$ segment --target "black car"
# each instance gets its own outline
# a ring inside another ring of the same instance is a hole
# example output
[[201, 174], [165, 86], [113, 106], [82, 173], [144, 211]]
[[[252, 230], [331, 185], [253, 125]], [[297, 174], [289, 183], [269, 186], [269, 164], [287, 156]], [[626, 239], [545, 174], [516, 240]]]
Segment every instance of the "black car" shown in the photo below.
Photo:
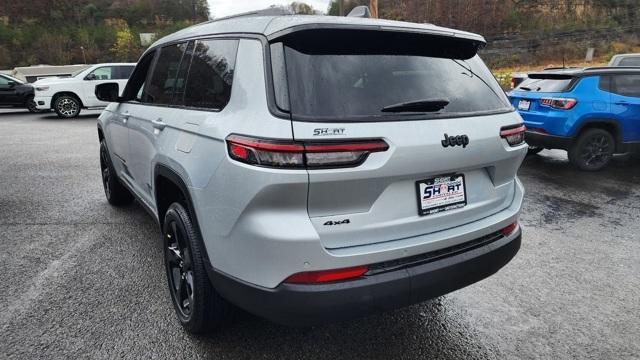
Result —
[[5, 74], [0, 74], [0, 107], [13, 107], [26, 108], [31, 112], [36, 112], [38, 111], [33, 100], [34, 98], [34, 89], [32, 85]]

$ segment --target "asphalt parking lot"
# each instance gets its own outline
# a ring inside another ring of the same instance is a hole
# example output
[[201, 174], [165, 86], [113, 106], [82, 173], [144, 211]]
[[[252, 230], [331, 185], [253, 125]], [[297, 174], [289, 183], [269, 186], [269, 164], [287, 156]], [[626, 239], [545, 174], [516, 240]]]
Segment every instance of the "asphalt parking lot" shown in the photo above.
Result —
[[640, 161], [621, 156], [605, 171], [590, 174], [571, 169], [563, 152], [547, 151], [526, 160], [519, 174], [528, 192], [521, 220], [524, 232], [523, 246], [516, 258], [493, 277], [441, 298], [412, 307], [351, 322], [306, 329], [289, 329], [245, 314], [225, 330], [202, 338], [186, 334], [177, 323], [166, 286], [159, 233], [152, 219], [136, 204], [120, 210], [110, 207], [105, 200], [100, 179], [96, 127], [97, 112], [86, 112], [75, 120], [60, 120], [53, 114], [30, 114], [22, 111], [0, 110], [0, 285], [0, 358], [154, 358], [375, 359], [419, 359], [590, 358], [602, 359], [640, 358]]

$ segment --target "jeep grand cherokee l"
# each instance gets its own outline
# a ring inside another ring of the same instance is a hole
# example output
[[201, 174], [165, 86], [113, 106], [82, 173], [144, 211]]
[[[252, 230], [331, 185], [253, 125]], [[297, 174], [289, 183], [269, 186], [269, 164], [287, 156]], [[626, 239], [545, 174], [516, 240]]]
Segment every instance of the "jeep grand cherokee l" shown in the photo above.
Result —
[[98, 126], [103, 184], [108, 201], [117, 206], [136, 199], [152, 214], [162, 230], [170, 295], [180, 323], [190, 332], [202, 332], [222, 324], [232, 304], [273, 321], [293, 325], [307, 325], [365, 315], [373, 312], [406, 306], [459, 289], [493, 274], [510, 261], [520, 247], [521, 232], [518, 221], [524, 190], [516, 174], [527, 150], [522, 120], [476, 52], [486, 43], [481, 36], [431, 25], [370, 19], [321, 16], [241, 16], [197, 25], [160, 39], [143, 54], [120, 98], [118, 84], [102, 84], [95, 89], [99, 98], [112, 102], [100, 116]]

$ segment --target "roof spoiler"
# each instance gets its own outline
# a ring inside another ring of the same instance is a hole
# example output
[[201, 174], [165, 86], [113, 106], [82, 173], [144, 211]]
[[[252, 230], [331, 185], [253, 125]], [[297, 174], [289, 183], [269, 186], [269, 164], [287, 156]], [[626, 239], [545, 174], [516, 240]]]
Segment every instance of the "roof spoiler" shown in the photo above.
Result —
[[572, 79], [576, 76], [572, 74], [552, 73], [529, 73], [528, 76], [531, 79], [541, 79], [562, 80], [567, 80]]

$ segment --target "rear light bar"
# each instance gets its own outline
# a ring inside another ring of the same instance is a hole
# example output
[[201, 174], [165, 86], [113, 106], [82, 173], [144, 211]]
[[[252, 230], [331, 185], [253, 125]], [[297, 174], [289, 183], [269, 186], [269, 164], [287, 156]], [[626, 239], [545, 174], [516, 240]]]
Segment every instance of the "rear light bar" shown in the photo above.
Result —
[[541, 98], [540, 102], [541, 106], [549, 107], [564, 110], [568, 110], [572, 108], [577, 104], [577, 100], [572, 98]]
[[253, 165], [269, 167], [294, 169], [299, 168], [319, 168], [354, 167], [363, 163], [370, 153], [387, 151], [389, 147], [385, 141], [380, 139], [368, 140], [359, 140], [335, 142], [303, 142], [282, 140], [264, 139], [232, 134], [226, 138], [229, 156], [234, 160]]
[[295, 274], [286, 279], [284, 282], [291, 284], [315, 284], [324, 283], [354, 279], [363, 276], [368, 271], [368, 267], [363, 266], [332, 270], [305, 272]]
[[516, 125], [516, 127], [511, 126], [509, 127], [503, 127], [500, 132], [500, 137], [505, 139], [510, 146], [514, 147], [524, 143], [524, 135], [527, 128], [523, 125]]

